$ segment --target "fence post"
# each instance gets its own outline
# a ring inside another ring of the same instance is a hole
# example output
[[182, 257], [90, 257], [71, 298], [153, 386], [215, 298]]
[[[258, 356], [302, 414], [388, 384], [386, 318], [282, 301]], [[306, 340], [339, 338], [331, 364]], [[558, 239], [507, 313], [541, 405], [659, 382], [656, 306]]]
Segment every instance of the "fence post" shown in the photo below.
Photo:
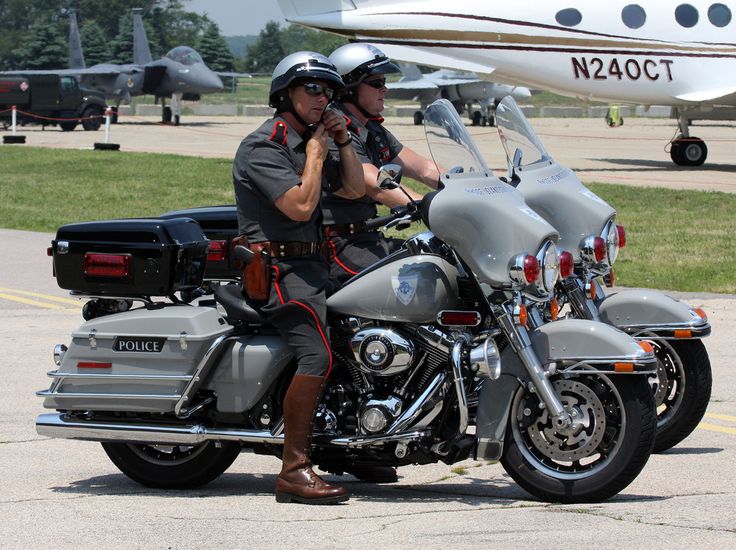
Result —
[[121, 145], [109, 142], [110, 134], [110, 127], [113, 114], [112, 108], [108, 106], [106, 110], [104, 115], [105, 119], [105, 138], [104, 143], [96, 142], [94, 144], [94, 150], [119, 150]]
[[24, 144], [26, 139], [24, 135], [17, 135], [16, 131], [17, 125], [17, 118], [16, 105], [13, 105], [11, 118], [12, 122], [12, 131], [11, 135], [3, 136], [3, 143], [8, 144]]

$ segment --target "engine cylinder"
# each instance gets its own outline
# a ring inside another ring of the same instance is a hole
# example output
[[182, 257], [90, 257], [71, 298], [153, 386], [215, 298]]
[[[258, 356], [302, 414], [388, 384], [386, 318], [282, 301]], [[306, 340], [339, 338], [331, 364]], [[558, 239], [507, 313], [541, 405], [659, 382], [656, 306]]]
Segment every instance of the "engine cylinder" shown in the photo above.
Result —
[[410, 367], [414, 358], [414, 346], [412, 342], [392, 330], [383, 328], [370, 328], [358, 331], [351, 340], [351, 347], [362, 371], [369, 374], [380, 376], [390, 376], [402, 372]]

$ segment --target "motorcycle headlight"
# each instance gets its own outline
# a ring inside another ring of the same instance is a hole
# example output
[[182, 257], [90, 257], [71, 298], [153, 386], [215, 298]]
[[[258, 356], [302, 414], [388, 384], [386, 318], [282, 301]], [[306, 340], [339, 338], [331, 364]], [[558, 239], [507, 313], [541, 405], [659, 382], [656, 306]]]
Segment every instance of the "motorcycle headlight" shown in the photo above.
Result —
[[540, 290], [548, 293], [553, 291], [555, 285], [559, 277], [560, 270], [559, 263], [559, 259], [556, 247], [553, 242], [549, 241], [542, 247], [537, 255], [541, 269], [541, 275], [540, 280], [541, 286]]
[[604, 229], [604, 236], [606, 243], [608, 263], [612, 266], [616, 260], [619, 252], [620, 244], [618, 227], [613, 220], [610, 220]]

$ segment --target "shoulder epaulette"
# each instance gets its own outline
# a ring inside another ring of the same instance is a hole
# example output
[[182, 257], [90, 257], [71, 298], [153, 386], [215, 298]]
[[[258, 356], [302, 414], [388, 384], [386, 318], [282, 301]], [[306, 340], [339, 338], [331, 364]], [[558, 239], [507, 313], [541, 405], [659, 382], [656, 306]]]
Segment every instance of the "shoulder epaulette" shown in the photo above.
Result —
[[269, 141], [275, 142], [286, 146], [287, 136], [287, 125], [282, 121], [276, 121], [274, 124], [273, 130], [270, 137], [269, 136]]

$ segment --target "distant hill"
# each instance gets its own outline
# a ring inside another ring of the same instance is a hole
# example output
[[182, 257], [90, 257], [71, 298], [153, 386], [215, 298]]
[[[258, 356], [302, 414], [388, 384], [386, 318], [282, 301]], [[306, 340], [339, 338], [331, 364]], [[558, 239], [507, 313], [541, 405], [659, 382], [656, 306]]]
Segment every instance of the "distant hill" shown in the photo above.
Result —
[[240, 35], [238, 36], [228, 36], [224, 37], [226, 42], [228, 45], [232, 54], [237, 58], [241, 58], [245, 57], [248, 46], [256, 42], [259, 36], [255, 35]]

